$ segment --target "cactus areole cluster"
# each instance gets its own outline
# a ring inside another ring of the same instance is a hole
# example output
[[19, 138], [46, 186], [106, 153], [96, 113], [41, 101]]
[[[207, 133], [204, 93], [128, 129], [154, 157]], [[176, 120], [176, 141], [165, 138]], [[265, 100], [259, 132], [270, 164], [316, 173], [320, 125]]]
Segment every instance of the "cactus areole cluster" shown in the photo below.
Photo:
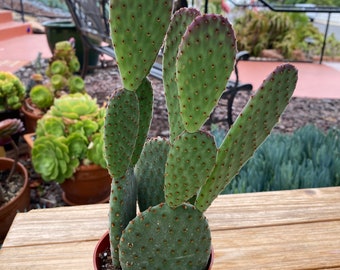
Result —
[[[113, 265], [116, 269], [206, 269], [211, 250], [211, 233], [204, 212], [270, 133], [289, 101], [297, 83], [297, 70], [291, 64], [284, 64], [276, 68], [268, 77], [250, 100], [229, 131], [220, 147], [216, 147], [213, 136], [201, 128], [216, 105], [233, 70], [236, 51], [236, 40], [231, 24], [224, 16], [213, 14], [203, 14], [192, 8], [181, 9], [172, 15], [172, 0], [110, 0], [110, 19], [111, 33], [123, 87], [112, 92], [106, 111], [104, 135], [107, 166], [113, 179], [109, 214], [110, 224], [109, 228]], [[153, 89], [147, 76], [163, 44], [163, 80], [169, 118], [170, 134], [169, 139], [155, 138], [146, 138], [152, 117]], [[139, 205], [140, 213], [136, 214], [136, 201]]]

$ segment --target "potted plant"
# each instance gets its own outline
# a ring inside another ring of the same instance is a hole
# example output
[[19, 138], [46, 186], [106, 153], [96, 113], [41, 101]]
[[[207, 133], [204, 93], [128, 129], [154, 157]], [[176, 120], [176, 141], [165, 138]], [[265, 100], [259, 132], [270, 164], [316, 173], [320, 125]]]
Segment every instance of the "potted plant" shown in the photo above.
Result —
[[8, 118], [19, 118], [19, 110], [25, 97], [25, 88], [24, 86], [18, 77], [11, 73], [3, 71], [0, 71], [0, 113], [1, 117], [0, 120], [4, 120]]
[[74, 73], [80, 70], [80, 65], [71, 41], [61, 41], [56, 44], [53, 56], [50, 60], [46, 72], [49, 81], [44, 84], [43, 81], [43, 76], [39, 73], [33, 74], [32, 79], [34, 82], [33, 86], [28, 90], [29, 97], [25, 101], [21, 109], [24, 113], [25, 119], [26, 132], [31, 133], [35, 131], [37, 120], [41, 118], [52, 105], [55, 98], [62, 96], [63, 94], [80, 92], [85, 93], [85, 84], [82, 78]]
[[86, 94], [76, 93], [62, 96], [54, 101], [54, 105], [50, 109], [38, 122], [33, 147], [31, 152], [32, 158], [32, 163], [36, 172], [40, 174], [43, 180], [48, 181], [54, 181], [58, 182], [63, 190], [63, 198], [65, 202], [71, 205], [95, 203], [107, 201], [109, 196], [111, 179], [106, 168], [106, 164], [103, 153], [103, 136], [104, 108], [98, 106], [97, 101]]
[[[179, 9], [170, 20], [172, 9], [172, 1], [142, 1], [112, 0], [110, 4], [111, 10], [111, 33], [123, 86], [112, 93], [106, 112], [104, 133], [105, 153], [108, 169], [113, 179], [110, 199], [109, 222], [109, 239], [113, 269], [208, 269], [212, 251], [211, 236], [208, 222], [204, 215], [205, 211], [269, 134], [288, 103], [297, 82], [297, 71], [291, 64], [284, 64], [272, 72], [246, 106], [229, 131], [221, 145], [217, 149], [213, 136], [202, 128], [222, 94], [234, 66], [236, 42], [233, 30], [228, 20], [222, 16], [213, 14], [202, 15], [196, 9]], [[163, 79], [169, 119], [170, 133], [169, 140], [157, 138], [146, 140], [152, 113], [152, 86], [147, 76], [165, 37], [163, 61]], [[95, 252], [94, 263], [96, 268], [100, 259]], [[140, 213], [136, 214], [136, 202], [138, 202]]]
[[0, 157], [0, 235], [0, 242], [3, 241], [10, 227], [15, 216], [18, 211], [24, 211], [28, 209], [30, 204], [30, 190], [28, 180], [28, 174], [27, 170], [18, 160], [18, 154], [19, 152], [15, 142], [12, 138], [12, 135], [23, 132], [23, 125], [20, 119], [7, 119], [0, 122], [0, 146], [11, 144], [14, 150], [14, 159], [4, 157]]
[[[43, 24], [45, 31], [48, 44], [51, 51], [53, 54], [56, 44], [56, 43], [73, 38], [75, 41], [76, 54], [80, 62], [80, 66], [84, 65], [83, 64], [84, 53], [83, 42], [81, 36], [77, 30], [75, 25], [73, 21], [68, 19], [62, 20], [55, 20], [45, 21]], [[96, 50], [91, 49], [88, 53], [89, 61], [89, 65], [94, 66], [98, 63], [99, 54]]]

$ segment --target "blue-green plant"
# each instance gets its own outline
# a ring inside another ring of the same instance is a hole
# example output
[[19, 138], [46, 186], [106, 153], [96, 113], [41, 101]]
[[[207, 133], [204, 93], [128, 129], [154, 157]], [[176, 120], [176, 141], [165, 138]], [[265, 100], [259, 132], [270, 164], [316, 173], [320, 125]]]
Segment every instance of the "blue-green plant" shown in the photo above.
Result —
[[329, 129], [326, 134], [313, 125], [307, 125], [297, 130], [292, 134], [287, 134], [273, 133], [259, 148], [254, 155], [244, 166], [240, 171], [231, 184], [227, 186], [223, 193], [241, 193], [293, 189], [338, 186], [340, 185], [340, 130], [335, 128]]
[[[168, 0], [142, 1], [110, 0], [110, 13], [111, 33], [123, 87], [112, 92], [106, 111], [104, 134], [105, 156], [110, 174], [113, 178], [109, 212], [110, 226], [110, 238], [113, 266], [118, 269], [205, 269], [211, 252], [211, 233], [204, 212], [250, 157], [259, 145], [265, 140], [289, 101], [297, 81], [297, 71], [291, 64], [285, 64], [276, 68], [266, 79], [240, 115], [218, 149], [215, 144], [213, 136], [202, 128], [223, 92], [234, 66], [236, 50], [236, 41], [232, 27], [228, 20], [220, 15], [211, 14], [201, 15], [199, 11], [191, 8], [181, 9], [172, 16], [172, 1]], [[147, 140], [148, 130], [152, 116], [153, 88], [147, 76], [164, 42], [163, 67], [163, 78], [170, 128], [170, 140], [153, 139]], [[136, 201], [142, 202], [142, 212], [136, 215]], [[147, 179], [140, 176], [148, 174], [150, 192], [143, 192], [148, 185]]]
[[72, 176], [79, 165], [96, 164], [106, 169], [106, 163], [104, 157], [104, 152], [103, 131], [105, 111], [103, 107], [99, 107], [95, 99], [86, 94], [77, 93], [65, 95], [55, 100], [53, 105], [50, 109], [37, 123], [36, 138], [33, 145], [32, 154], [32, 161], [35, 171], [40, 174], [45, 181], [55, 181], [61, 183]]

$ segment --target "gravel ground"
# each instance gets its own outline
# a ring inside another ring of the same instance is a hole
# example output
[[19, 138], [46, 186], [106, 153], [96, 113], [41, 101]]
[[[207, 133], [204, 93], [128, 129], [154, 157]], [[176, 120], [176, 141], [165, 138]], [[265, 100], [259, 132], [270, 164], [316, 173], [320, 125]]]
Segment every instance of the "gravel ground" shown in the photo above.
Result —
[[[289, 133], [307, 124], [313, 124], [325, 131], [332, 127], [336, 127], [340, 128], [340, 100], [328, 99], [293, 98], [281, 118], [279, 122], [274, 129], [275, 132], [280, 132]], [[30, 162], [29, 154], [24, 155], [22, 161], [29, 170], [31, 179], [31, 208], [38, 208], [53, 207], [65, 205], [61, 198], [61, 189], [56, 183], [45, 183], [40, 180], [38, 175], [35, 174]], [[104, 69], [98, 69], [86, 76], [85, 82], [87, 91], [91, 96], [96, 97], [100, 104], [104, 104], [113, 89], [121, 86], [118, 69], [115, 63], [111, 63], [112, 67]], [[154, 115], [149, 136], [168, 136], [168, 131], [167, 116], [162, 83], [160, 80], [150, 77], [155, 91], [154, 102]], [[40, 23], [54, 16], [64, 17], [66, 13], [60, 10], [45, 9], [35, 1], [30, 1], [24, 0], [25, 10], [31, 13], [38, 15], [37, 19]], [[222, 100], [211, 119], [211, 123], [215, 124], [226, 130], [229, 128], [223, 120], [226, 113], [226, 105]], [[235, 100], [233, 109], [234, 119], [241, 110], [253, 93], [239, 93]], [[27, 86], [30, 76], [34, 71], [33, 66], [26, 66], [15, 73]], [[0, 6], [9, 5], [12, 1], [16, 8], [20, 0], [3, 0]], [[46, 60], [43, 60], [42, 65], [46, 67]], [[209, 130], [209, 124], [205, 127]]]

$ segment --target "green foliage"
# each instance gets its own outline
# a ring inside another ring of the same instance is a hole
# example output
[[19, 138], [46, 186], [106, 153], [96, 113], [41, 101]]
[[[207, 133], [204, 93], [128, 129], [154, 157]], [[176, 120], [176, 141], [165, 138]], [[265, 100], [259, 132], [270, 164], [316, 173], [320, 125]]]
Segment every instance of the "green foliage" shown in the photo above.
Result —
[[40, 83], [34, 86], [29, 92], [30, 97], [33, 105], [43, 111], [47, 111], [53, 103], [54, 99], [69, 93], [73, 94], [76, 93], [85, 93], [85, 84], [83, 78], [74, 74], [80, 70], [80, 65], [75, 53], [74, 49], [69, 41], [62, 41], [57, 43], [56, 43], [53, 55], [46, 70], [46, 74], [49, 78], [50, 82], [44, 84]]
[[340, 129], [333, 128], [326, 133], [324, 133], [314, 126], [308, 125], [297, 130], [292, 134], [272, 134], [260, 147], [249, 161], [245, 165], [229, 186], [224, 191], [224, 193], [238, 193], [268, 191], [335, 186], [340, 186]]
[[322, 34], [310, 23], [308, 18], [305, 14], [297, 13], [280, 13], [269, 11], [254, 12], [250, 11], [246, 11], [244, 15], [236, 19], [235, 22], [234, 27], [238, 37], [238, 50], [248, 50], [252, 56], [259, 56], [263, 49], [277, 49], [286, 59], [292, 59], [294, 50], [300, 49], [306, 52], [307, 48], [306, 38], [313, 38], [315, 41], [314, 47], [319, 49], [322, 41]]
[[25, 88], [19, 78], [14, 75], [13, 74], [8, 72], [0, 71], [0, 112], [6, 110], [13, 109], [15, 110], [20, 108], [24, 99], [25, 95]]
[[96, 100], [85, 94], [76, 93], [63, 96], [55, 100], [54, 104], [46, 114], [38, 121], [36, 132], [37, 138], [34, 143], [32, 151], [32, 162], [35, 169], [42, 177], [46, 181], [56, 181], [60, 183], [71, 177], [77, 167], [81, 164], [86, 164], [93, 163], [99, 165], [104, 168], [106, 167], [106, 162], [104, 158], [103, 147], [104, 108], [99, 108], [96, 102]]

